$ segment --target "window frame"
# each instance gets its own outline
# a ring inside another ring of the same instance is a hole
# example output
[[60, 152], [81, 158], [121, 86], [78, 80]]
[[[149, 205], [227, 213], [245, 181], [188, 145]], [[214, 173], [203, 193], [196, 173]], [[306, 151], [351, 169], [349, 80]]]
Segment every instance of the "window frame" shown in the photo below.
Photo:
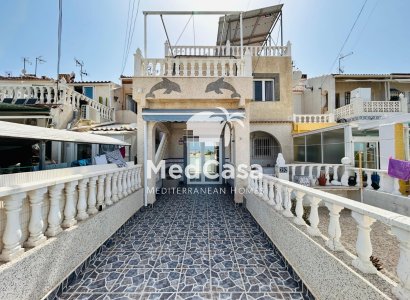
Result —
[[[275, 80], [274, 78], [264, 79], [260, 79], [257, 78], [253, 79], [253, 101], [256, 102], [277, 102], [275, 99]], [[255, 86], [255, 82], [260, 82], [258, 81], [262, 82], [262, 99], [260, 100], [256, 100], [255, 94], [256, 96], [255, 90], [256, 92]], [[272, 82], [272, 100], [266, 100], [266, 82]]]
[[94, 86], [83, 86], [83, 93], [82, 93], [83, 95], [88, 97], [85, 93], [85, 89], [87, 88], [91, 88], [92, 90], [92, 97], [89, 97], [89, 98], [94, 100], [94, 96], [95, 92]]

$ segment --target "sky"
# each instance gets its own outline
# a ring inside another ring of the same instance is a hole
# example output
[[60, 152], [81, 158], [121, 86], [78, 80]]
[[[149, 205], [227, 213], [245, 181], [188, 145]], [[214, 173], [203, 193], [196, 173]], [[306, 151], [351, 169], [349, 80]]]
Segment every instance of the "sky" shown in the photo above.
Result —
[[[295, 67], [310, 77], [337, 72], [337, 56], [365, 0], [201, 0], [141, 0], [133, 37], [123, 75], [133, 75], [133, 55], [137, 48], [143, 48], [143, 19], [142, 11], [155, 10], [228, 10], [233, 11], [248, 10], [284, 3], [283, 18], [284, 40], [292, 42], [292, 56]], [[63, 29], [62, 36], [61, 73], [75, 72], [79, 81], [79, 70], [75, 64], [74, 57], [82, 60], [89, 75], [83, 80], [111, 80], [117, 83], [121, 74], [129, 4], [135, 0], [63, 0]], [[343, 60], [342, 65], [346, 73], [410, 73], [410, 24], [408, 20], [410, 9], [410, 0], [367, 0], [364, 10], [342, 52], [343, 54], [354, 53]], [[58, 0], [0, 0], [2, 23], [0, 27], [0, 76], [11, 70], [13, 76], [19, 76], [23, 67], [23, 57], [29, 57], [33, 64], [25, 66], [28, 73], [34, 73], [35, 58], [41, 55], [47, 62], [38, 66], [38, 74], [56, 78], [57, 65], [57, 44]], [[194, 45], [194, 31], [196, 45], [215, 45], [217, 33], [218, 17], [212, 16], [194, 16], [194, 25], [191, 19], [179, 41], [178, 45]], [[151, 15], [148, 19], [148, 58], [162, 58], [164, 54], [164, 43], [166, 39], [160, 18]], [[190, 16], [171, 17], [166, 15], [164, 19], [172, 45], [176, 42]], [[138, 0], [136, 0], [134, 10], [136, 11]]]

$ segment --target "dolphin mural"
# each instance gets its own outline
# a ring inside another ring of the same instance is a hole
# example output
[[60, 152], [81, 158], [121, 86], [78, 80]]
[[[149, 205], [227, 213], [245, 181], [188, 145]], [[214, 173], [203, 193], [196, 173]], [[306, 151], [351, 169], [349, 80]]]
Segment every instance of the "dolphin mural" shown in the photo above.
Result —
[[155, 98], [154, 92], [158, 90], [165, 89], [164, 94], [169, 94], [172, 92], [176, 92], [181, 93], [181, 89], [179, 85], [179, 84], [176, 83], [171, 81], [168, 79], [163, 77], [161, 82], [160, 82], [156, 84], [150, 89], [149, 93], [147, 93], [145, 97], [148, 98]]
[[205, 91], [206, 93], [214, 91], [214, 92], [218, 94], [222, 94], [223, 93], [221, 90], [221, 89], [225, 89], [230, 91], [232, 92], [231, 97], [232, 98], [240, 98], [241, 96], [240, 94], [236, 92], [236, 90], [230, 83], [224, 82], [224, 77], [220, 78], [217, 81], [209, 83], [207, 86]]

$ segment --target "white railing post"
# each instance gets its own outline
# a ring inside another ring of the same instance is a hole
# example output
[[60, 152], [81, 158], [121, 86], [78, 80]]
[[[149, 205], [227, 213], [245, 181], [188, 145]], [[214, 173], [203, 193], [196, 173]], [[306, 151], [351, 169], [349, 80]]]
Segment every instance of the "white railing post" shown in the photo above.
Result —
[[291, 201], [292, 189], [290, 188], [286, 188], [286, 194], [284, 204], [284, 210], [282, 213], [284, 216], [289, 218], [294, 216], [291, 211], [292, 202]]
[[352, 261], [352, 265], [364, 273], [368, 273], [373, 274], [377, 273], [377, 270], [370, 260], [370, 256], [372, 255], [372, 246], [370, 236], [371, 226], [376, 220], [363, 214], [352, 211], [352, 216], [357, 223], [358, 233], [356, 244], [356, 250], [358, 257]]
[[96, 208], [96, 201], [97, 203], [96, 196], [96, 183], [98, 179], [98, 177], [91, 177], [89, 180], [88, 187], [89, 185], [88, 194], [88, 208], [87, 212], [89, 215], [93, 215], [97, 213], [98, 211]]
[[258, 192], [259, 197], [263, 197], [263, 178], [260, 173], [258, 176], [259, 185]]
[[118, 178], [119, 172], [115, 172], [113, 175], [112, 182], [112, 200], [114, 203], [118, 201], [119, 200], [118, 193]]
[[124, 197], [128, 196], [128, 192], [127, 179], [127, 175], [128, 171], [126, 169], [124, 172], [123, 170], [122, 177], [123, 177], [122, 180], [122, 192]]
[[334, 251], [342, 251], [345, 249], [344, 248], [340, 241], [341, 233], [339, 218], [340, 216], [340, 212], [343, 208], [344, 207], [331, 203], [325, 203], [325, 204], [329, 211], [329, 215], [330, 217], [328, 229], [329, 239], [326, 243], [327, 247]]
[[400, 300], [405, 300], [410, 299], [410, 232], [406, 230], [393, 226], [391, 228], [392, 233], [396, 236], [399, 241], [400, 255], [396, 271], [400, 281], [399, 285], [393, 288], [393, 292], [396, 297]]
[[17, 193], [3, 198], [4, 207], [6, 216], [6, 222], [4, 231], [2, 239], [3, 243], [3, 248], [2, 252], [0, 256], [0, 260], [6, 262], [10, 261], [24, 253], [24, 250], [21, 246], [20, 240], [22, 236], [21, 224], [20, 219], [20, 214], [22, 207], [23, 200], [26, 198], [26, 193]]
[[50, 205], [48, 217], [48, 227], [46, 233], [46, 235], [50, 237], [54, 237], [62, 231], [61, 224], [61, 220], [60, 201], [62, 196], [62, 192], [64, 188], [64, 184], [56, 184], [58, 185], [50, 186], [49, 191]]
[[76, 211], [74, 195], [78, 181], [73, 181], [71, 182], [67, 182], [65, 185], [65, 201], [64, 216], [64, 220], [62, 224], [63, 229], [64, 228], [68, 228], [76, 224], [77, 220], [75, 219]]
[[318, 205], [321, 201], [321, 199], [317, 197], [311, 196], [310, 199], [310, 207], [311, 209], [309, 217], [310, 226], [307, 228], [307, 232], [312, 236], [319, 236], [322, 234], [321, 233], [318, 227], [319, 222]]
[[266, 178], [262, 178], [263, 190], [263, 200], [267, 202], [268, 200], [269, 202], [268, 189], [268, 182]]
[[43, 233], [43, 229], [44, 223], [42, 212], [42, 206], [45, 195], [47, 192], [47, 188], [41, 188], [28, 192], [28, 196], [30, 203], [30, 210], [31, 210], [29, 226], [29, 232], [30, 234], [28, 240], [24, 243], [24, 247], [35, 247], [44, 242], [46, 238]]
[[86, 211], [87, 209], [87, 184], [89, 180], [87, 179], [83, 179], [79, 181], [78, 188], [78, 193], [77, 212], [77, 220], [81, 221], [86, 219], [89, 217]]
[[283, 202], [282, 195], [282, 188], [281, 184], [276, 183], [278, 184], [276, 184], [275, 204], [274, 209], [278, 211], [283, 210], [282, 203]]
[[269, 195], [268, 204], [273, 206], [275, 204], [274, 200], [275, 196], [274, 191], [274, 183], [273, 181], [269, 181]]
[[125, 196], [123, 193], [123, 171], [119, 171], [121, 172], [118, 172], [118, 182], [117, 186], [118, 192], [118, 198], [121, 199]]
[[127, 174], [127, 191], [128, 195], [132, 193], [132, 189], [131, 187], [132, 183], [131, 179], [132, 171], [131, 169], [128, 169]]
[[138, 189], [142, 187], [141, 171], [142, 169], [141, 167], [137, 167], [137, 183], [136, 188]]
[[103, 209], [105, 208], [104, 199], [105, 195], [104, 190], [105, 179], [106, 175], [101, 175], [98, 177], [97, 192], [97, 207], [99, 211], [100, 208]]
[[295, 211], [296, 213], [296, 217], [294, 217], [293, 222], [297, 225], [306, 225], [305, 221], [303, 219], [304, 208], [303, 207], [303, 200], [305, 193], [300, 191], [296, 191], [296, 207]]
[[136, 189], [136, 171], [135, 167], [132, 167], [131, 170], [131, 192], [134, 192]]
[[111, 190], [112, 180], [113, 175], [114, 174], [110, 173], [108, 175], [107, 173], [105, 184], [105, 204], [108, 206], [112, 205], [113, 203], [111, 198], [112, 194]]

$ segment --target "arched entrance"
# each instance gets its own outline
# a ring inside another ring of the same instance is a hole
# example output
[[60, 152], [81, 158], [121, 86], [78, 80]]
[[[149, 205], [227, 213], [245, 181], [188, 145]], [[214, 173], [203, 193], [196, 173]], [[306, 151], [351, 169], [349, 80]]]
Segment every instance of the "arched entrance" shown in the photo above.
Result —
[[266, 132], [260, 131], [255, 131], [250, 134], [250, 160], [251, 164], [258, 164], [264, 167], [274, 167], [275, 165], [278, 154], [282, 152], [281, 146], [276, 138], [272, 135]]

